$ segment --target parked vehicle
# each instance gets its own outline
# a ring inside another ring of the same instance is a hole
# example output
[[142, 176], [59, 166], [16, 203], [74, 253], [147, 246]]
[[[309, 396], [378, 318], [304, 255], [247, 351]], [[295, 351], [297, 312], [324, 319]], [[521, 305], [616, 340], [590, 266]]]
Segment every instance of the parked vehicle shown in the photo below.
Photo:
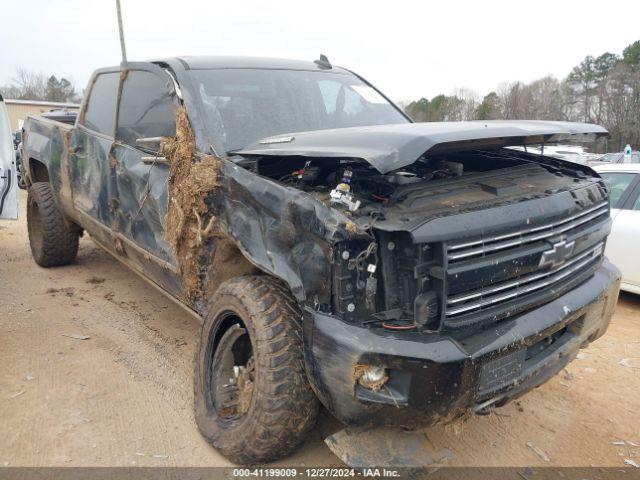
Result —
[[71, 125], [74, 125], [76, 121], [78, 113], [77, 111], [70, 110], [66, 108], [58, 109], [51, 110], [42, 114], [41, 116], [46, 118]]
[[557, 158], [568, 161], [581, 164], [586, 164], [598, 158], [599, 155], [587, 152], [584, 146], [578, 145], [568, 145], [564, 144], [550, 145], [546, 144], [542, 146], [513, 147], [519, 150], [526, 151], [530, 153], [541, 155], [543, 154], [547, 156]]
[[0, 219], [16, 219], [18, 214], [17, 184], [15, 156], [13, 146], [13, 136], [10, 127], [10, 123], [5, 103], [1, 94], [0, 96]]
[[22, 162], [22, 143], [20, 142], [16, 147], [14, 152], [15, 158], [15, 162], [17, 178], [17, 184], [19, 188], [23, 190], [27, 188], [26, 179], [24, 173], [23, 174], [24, 168]]
[[625, 156], [625, 152], [619, 152], [617, 153], [608, 153], [601, 156], [594, 160], [589, 162], [589, 165], [593, 166], [609, 164], [622, 164], [627, 163], [636, 164], [640, 164], [640, 152], [632, 152], [631, 155]]
[[42, 117], [30, 117], [25, 123], [24, 158], [29, 186], [28, 225], [33, 258], [44, 267], [67, 265], [75, 260], [83, 230], [110, 253], [201, 317], [203, 324], [194, 367], [195, 419], [202, 434], [225, 455], [237, 463], [259, 462], [285, 456], [300, 444], [314, 424], [320, 402], [345, 425], [419, 427], [500, 406], [548, 380], [606, 331], [618, 296], [620, 273], [602, 254], [611, 223], [608, 194], [601, 178], [585, 166], [505, 147], [553, 141], [575, 134], [607, 135], [601, 126], [563, 122], [523, 121], [415, 123], [363, 78], [322, 58], [315, 62], [227, 57], [190, 57], [129, 64], [95, 71], [74, 127]]
[[640, 237], [640, 164], [617, 164], [596, 166], [595, 170], [601, 175], [608, 187], [610, 193], [611, 211], [613, 222], [611, 233], [607, 242], [605, 254], [621, 271], [622, 275], [621, 289], [636, 294], [640, 294], [640, 252], [638, 248]]
[[17, 149], [22, 140], [22, 132], [23, 131], [19, 130], [13, 133], [13, 144], [14, 150]]

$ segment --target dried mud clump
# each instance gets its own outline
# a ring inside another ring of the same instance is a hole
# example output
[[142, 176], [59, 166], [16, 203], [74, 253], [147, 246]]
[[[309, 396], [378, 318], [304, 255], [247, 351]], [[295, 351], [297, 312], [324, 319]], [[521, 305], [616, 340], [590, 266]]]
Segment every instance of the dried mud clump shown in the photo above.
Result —
[[356, 224], [352, 221], [351, 222], [350, 220], [345, 223], [345, 228], [347, 232], [351, 235], [354, 235], [358, 233], [358, 229]]
[[165, 219], [165, 236], [178, 261], [185, 288], [185, 293], [190, 300], [196, 300], [200, 291], [200, 257], [205, 250], [205, 245], [216, 233], [216, 218], [211, 212], [207, 202], [218, 185], [219, 159], [212, 156], [196, 156], [195, 138], [184, 107], [179, 107], [176, 112], [176, 137], [164, 139], [161, 145], [160, 154], [168, 159], [171, 165], [168, 183], [168, 210]]

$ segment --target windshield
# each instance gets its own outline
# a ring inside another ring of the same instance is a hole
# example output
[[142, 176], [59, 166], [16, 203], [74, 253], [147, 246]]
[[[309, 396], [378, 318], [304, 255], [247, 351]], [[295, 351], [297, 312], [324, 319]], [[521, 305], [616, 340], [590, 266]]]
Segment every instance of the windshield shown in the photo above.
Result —
[[245, 147], [263, 138], [280, 134], [316, 130], [371, 125], [404, 123], [409, 122], [401, 113], [374, 89], [352, 74], [317, 71], [249, 69], [219, 69], [215, 70], [193, 70], [191, 73], [203, 104], [207, 121], [227, 152]]

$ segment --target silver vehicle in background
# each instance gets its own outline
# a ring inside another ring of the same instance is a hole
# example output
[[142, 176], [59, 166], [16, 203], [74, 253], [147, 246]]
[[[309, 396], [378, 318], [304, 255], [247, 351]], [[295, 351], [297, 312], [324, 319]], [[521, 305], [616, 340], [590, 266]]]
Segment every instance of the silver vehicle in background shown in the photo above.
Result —
[[0, 94], [0, 219], [17, 219], [18, 210], [17, 199], [17, 180], [15, 155], [13, 145], [13, 136], [11, 130], [7, 111], [2, 97]]
[[631, 153], [631, 155], [627, 155], [623, 152], [608, 153], [598, 157], [595, 161], [589, 162], [589, 165], [595, 166], [600, 165], [625, 164], [640, 164], [640, 152], [636, 151]]
[[589, 164], [599, 158], [599, 155], [586, 151], [585, 147], [580, 145], [564, 144], [558, 145], [530, 146], [525, 147], [512, 147], [515, 149], [538, 155], [543, 155], [584, 165]]

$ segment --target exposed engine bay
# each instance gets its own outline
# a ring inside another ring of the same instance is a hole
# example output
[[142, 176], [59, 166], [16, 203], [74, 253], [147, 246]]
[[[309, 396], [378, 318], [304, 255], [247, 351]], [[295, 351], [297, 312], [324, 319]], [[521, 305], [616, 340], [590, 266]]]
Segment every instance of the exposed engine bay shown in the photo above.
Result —
[[[486, 196], [495, 200], [496, 196], [509, 196], [535, 186], [535, 177], [521, 186], [515, 179], [524, 180], [521, 175], [512, 176], [519, 166], [528, 166], [526, 176], [530, 177], [533, 169], [544, 177], [545, 190], [549, 187], [548, 181], [563, 175], [562, 169], [552, 166], [543, 166], [538, 162], [530, 162], [523, 153], [506, 150], [488, 151], [471, 150], [437, 155], [424, 155], [411, 165], [384, 174], [362, 159], [348, 158], [289, 156], [265, 156], [245, 157], [237, 163], [253, 172], [288, 186], [307, 192], [320, 201], [354, 218], [370, 215], [374, 212], [386, 211], [397, 205], [403, 210], [413, 204], [412, 200], [426, 192], [444, 193], [447, 184], [454, 180], [472, 181], [473, 189], [485, 194], [466, 198], [473, 201], [480, 201]], [[487, 177], [503, 177], [511, 177], [499, 182]], [[456, 184], [457, 197], [461, 194], [460, 185]], [[575, 171], [565, 172], [575, 176]]]
[[[443, 280], [424, 272], [443, 267], [446, 245], [437, 240], [439, 234], [435, 219], [447, 220], [445, 232], [448, 237], [459, 239], [481, 233], [482, 225], [495, 224], [499, 219], [494, 218], [473, 228], [456, 220], [462, 214], [481, 215], [500, 205], [517, 205], [528, 200], [547, 197], [590, 185], [592, 181], [580, 166], [554, 161], [507, 149], [467, 150], [424, 155], [412, 164], [384, 173], [363, 159], [332, 157], [313, 157], [298, 155], [267, 155], [245, 156], [235, 162], [260, 176], [269, 178], [281, 185], [305, 192], [321, 203], [343, 214], [358, 226], [359, 238], [337, 245], [333, 252], [333, 275], [331, 299], [319, 298], [314, 308], [339, 315], [348, 321], [365, 320], [367, 327], [379, 326], [391, 330], [437, 330], [443, 311], [442, 302], [446, 294]], [[315, 278], [320, 277], [309, 268], [300, 272], [307, 285]]]
[[292, 187], [311, 193], [319, 200], [330, 203], [334, 208], [354, 212], [377, 205], [386, 205], [395, 200], [394, 195], [399, 187], [434, 180], [458, 177], [463, 174], [463, 164], [440, 159], [422, 158], [411, 166], [386, 174], [379, 173], [374, 167], [359, 159], [348, 159], [333, 158], [311, 159], [300, 157], [280, 157], [278, 158], [264, 158], [259, 161], [256, 173], [273, 179]]

